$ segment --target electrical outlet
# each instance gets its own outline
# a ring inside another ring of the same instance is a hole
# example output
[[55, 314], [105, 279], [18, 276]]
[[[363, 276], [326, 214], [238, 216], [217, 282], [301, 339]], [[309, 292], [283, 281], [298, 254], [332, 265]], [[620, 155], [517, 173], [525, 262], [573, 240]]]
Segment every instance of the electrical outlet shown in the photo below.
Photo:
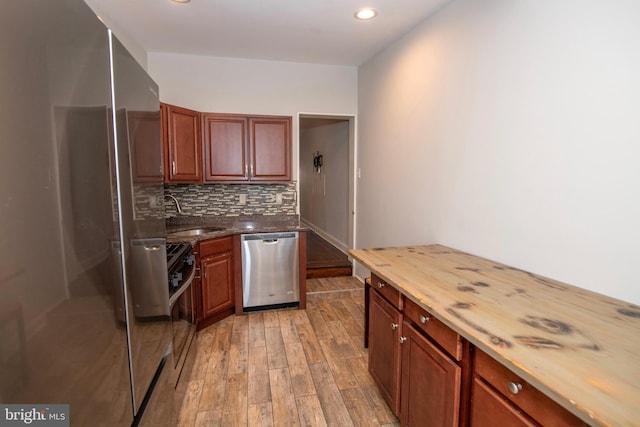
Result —
[[240, 194], [239, 197], [239, 204], [243, 205], [246, 204], [247, 195], [245, 194]]
[[283, 198], [282, 193], [277, 193], [276, 198], [276, 204], [282, 204], [283, 202]]

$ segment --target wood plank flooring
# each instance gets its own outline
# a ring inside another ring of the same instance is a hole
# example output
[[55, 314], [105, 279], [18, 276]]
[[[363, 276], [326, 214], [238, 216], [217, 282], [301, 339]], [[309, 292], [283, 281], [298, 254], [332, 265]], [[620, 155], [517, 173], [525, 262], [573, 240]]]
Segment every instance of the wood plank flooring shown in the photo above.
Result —
[[306, 278], [312, 278], [346, 276], [352, 276], [352, 265], [347, 256], [337, 248], [314, 232], [310, 230], [307, 233], [307, 267]]
[[[398, 421], [388, 408], [367, 370], [367, 349], [363, 348], [364, 299], [362, 291], [349, 294], [337, 294], [337, 298], [309, 299], [306, 310], [291, 309], [253, 312], [243, 316], [233, 316], [198, 332], [196, 353], [190, 373], [181, 379], [177, 392], [183, 397], [178, 425], [186, 427], [197, 426], [337, 426], [399, 426]], [[325, 283], [317, 284], [311, 279], [311, 286], [329, 288], [331, 279], [323, 279]], [[344, 281], [336, 284], [336, 288], [345, 287]]]

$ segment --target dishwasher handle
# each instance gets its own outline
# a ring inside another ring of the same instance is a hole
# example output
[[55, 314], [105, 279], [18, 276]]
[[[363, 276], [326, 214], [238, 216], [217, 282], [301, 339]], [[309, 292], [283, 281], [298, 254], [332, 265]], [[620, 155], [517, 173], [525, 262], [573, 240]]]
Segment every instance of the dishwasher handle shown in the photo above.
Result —
[[284, 239], [297, 239], [298, 237], [297, 232], [286, 232], [284, 233], [268, 233], [258, 234], [260, 233], [252, 234], [244, 234], [241, 236], [241, 240], [246, 241], [261, 241], [267, 244], [277, 244], [279, 240]]

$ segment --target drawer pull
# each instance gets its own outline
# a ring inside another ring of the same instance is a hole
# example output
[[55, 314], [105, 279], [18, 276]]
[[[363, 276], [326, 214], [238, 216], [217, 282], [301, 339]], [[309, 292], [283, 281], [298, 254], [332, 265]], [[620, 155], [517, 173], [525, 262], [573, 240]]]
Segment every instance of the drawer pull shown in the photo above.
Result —
[[396, 323], [392, 323], [391, 325], [391, 329], [394, 330], [396, 330], [398, 328], [398, 324]]
[[430, 320], [429, 317], [422, 315], [420, 315], [420, 319], [419, 317], [421, 323], [424, 324], [425, 324]]
[[382, 288], [386, 285], [384, 283], [380, 282], [379, 281], [377, 285], [379, 289], [380, 288]]
[[522, 389], [522, 385], [520, 383], [516, 383], [511, 381], [509, 382], [508, 383], [508, 388], [511, 393], [515, 395], [519, 393]]
[[407, 338], [402, 336], [403, 337], [399, 337], [399, 341], [402, 345], [407, 339]]

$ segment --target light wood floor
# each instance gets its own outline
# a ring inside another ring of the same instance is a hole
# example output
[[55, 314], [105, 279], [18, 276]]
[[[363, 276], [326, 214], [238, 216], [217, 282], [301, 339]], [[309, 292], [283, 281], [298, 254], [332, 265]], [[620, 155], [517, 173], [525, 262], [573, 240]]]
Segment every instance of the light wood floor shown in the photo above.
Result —
[[[187, 427], [196, 426], [399, 426], [398, 422], [380, 395], [367, 370], [367, 350], [363, 348], [363, 295], [361, 290], [348, 294], [337, 292], [335, 298], [310, 299], [307, 310], [294, 309], [256, 312], [243, 316], [233, 316], [198, 333], [196, 358], [189, 376], [181, 379], [178, 390], [184, 394], [178, 425]], [[329, 287], [328, 279], [323, 279], [322, 287]], [[340, 279], [339, 288], [344, 287], [344, 277]]]

